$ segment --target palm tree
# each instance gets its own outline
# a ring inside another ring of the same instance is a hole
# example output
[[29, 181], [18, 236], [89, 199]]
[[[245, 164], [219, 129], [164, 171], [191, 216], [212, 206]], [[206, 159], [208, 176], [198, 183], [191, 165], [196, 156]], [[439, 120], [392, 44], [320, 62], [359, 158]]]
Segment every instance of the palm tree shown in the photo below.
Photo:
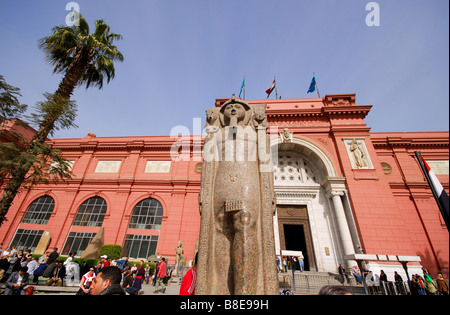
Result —
[[[39, 48], [45, 52], [47, 61], [54, 66], [53, 73], [60, 73], [65, 74], [56, 92], [51, 95], [46, 95], [48, 100], [44, 105], [38, 130], [26, 149], [31, 154], [36, 154], [36, 150], [41, 149], [48, 136], [59, 124], [65, 127], [73, 125], [74, 112], [73, 103], [70, 99], [75, 87], [85, 85], [87, 89], [92, 86], [102, 89], [105, 78], [108, 84], [115, 76], [114, 61], [124, 61], [123, 56], [114, 44], [114, 41], [122, 39], [122, 35], [110, 32], [110, 27], [101, 20], [95, 21], [95, 31], [90, 35], [88, 22], [81, 16], [79, 26], [58, 26], [53, 28], [53, 34], [43, 38], [39, 41]], [[32, 166], [32, 163], [24, 163], [16, 169], [4, 190], [0, 202], [0, 225], [2, 224], [11, 205], [28, 172]]]
[[[39, 42], [39, 48], [45, 52], [47, 61], [55, 67], [52, 73], [64, 73], [64, 76], [54, 96], [69, 100], [76, 86], [86, 85], [86, 89], [92, 86], [96, 86], [101, 90], [106, 75], [107, 84], [115, 77], [114, 61], [124, 61], [123, 56], [113, 43], [116, 40], [122, 39], [121, 35], [114, 33], [110, 33], [110, 27], [101, 20], [95, 21], [95, 31], [89, 35], [89, 25], [81, 15], [79, 26], [58, 26], [53, 29], [53, 35], [42, 38]], [[48, 121], [44, 121], [41, 125], [34, 139], [39, 142], [44, 141], [52, 129], [56, 114], [51, 117], [46, 117]]]

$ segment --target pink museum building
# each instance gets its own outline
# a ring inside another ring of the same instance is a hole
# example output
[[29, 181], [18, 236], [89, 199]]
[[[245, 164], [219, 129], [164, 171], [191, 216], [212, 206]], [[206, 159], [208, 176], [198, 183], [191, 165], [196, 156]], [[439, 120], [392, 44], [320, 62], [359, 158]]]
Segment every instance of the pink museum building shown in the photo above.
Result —
[[[420, 150], [448, 193], [449, 187], [449, 132], [371, 132], [364, 120], [373, 106], [357, 105], [354, 94], [341, 94], [308, 99], [251, 100], [248, 104], [266, 103], [272, 149], [275, 153], [274, 166], [274, 180], [277, 199], [277, 210], [274, 220], [276, 250], [279, 255], [284, 250], [302, 250], [306, 269], [322, 272], [336, 272], [338, 265], [345, 262], [345, 256], [358, 253], [384, 255], [419, 256], [421, 262], [409, 263], [412, 273], [421, 273], [420, 267], [426, 267], [435, 276], [440, 271], [448, 279], [449, 261], [449, 234], [439, 210], [413, 152]], [[73, 179], [56, 184], [41, 185], [22, 192], [16, 199], [7, 216], [7, 220], [0, 229], [0, 244], [33, 250], [45, 230], [52, 236], [49, 248], [58, 247], [63, 256], [75, 251], [80, 255], [100, 229], [104, 228], [104, 243], [124, 245], [126, 255], [136, 258], [146, 258], [154, 254], [164, 255], [173, 264], [178, 241], [182, 241], [186, 260], [192, 260], [200, 227], [198, 196], [200, 190], [202, 137], [145, 136], [141, 137], [100, 137], [90, 134], [80, 139], [52, 139], [48, 141], [52, 146], [61, 150], [66, 158], [73, 162]], [[368, 266], [374, 270], [382, 268], [389, 274], [402, 269], [398, 262], [371, 261]], [[215, 106], [221, 106], [227, 99], [218, 99]]]

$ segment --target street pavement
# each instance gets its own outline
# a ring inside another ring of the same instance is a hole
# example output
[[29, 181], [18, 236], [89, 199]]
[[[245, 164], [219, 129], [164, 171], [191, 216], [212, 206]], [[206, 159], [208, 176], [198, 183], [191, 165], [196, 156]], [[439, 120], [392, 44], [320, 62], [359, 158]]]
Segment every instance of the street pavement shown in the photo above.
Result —
[[170, 283], [166, 286], [166, 290], [165, 293], [155, 293], [154, 294], [155, 288], [152, 284], [142, 284], [141, 295], [179, 295], [180, 285], [177, 281], [177, 283]]
[[[35, 286], [38, 292], [35, 294], [42, 295], [75, 295], [78, 290], [78, 287], [70, 287], [66, 286], [62, 287], [49, 287], [39, 285], [41, 286]], [[141, 295], [179, 295], [180, 286], [179, 281], [169, 283], [166, 287], [165, 293], [159, 293], [161, 292], [154, 293], [155, 287], [151, 284], [142, 284], [142, 288], [140, 294]]]

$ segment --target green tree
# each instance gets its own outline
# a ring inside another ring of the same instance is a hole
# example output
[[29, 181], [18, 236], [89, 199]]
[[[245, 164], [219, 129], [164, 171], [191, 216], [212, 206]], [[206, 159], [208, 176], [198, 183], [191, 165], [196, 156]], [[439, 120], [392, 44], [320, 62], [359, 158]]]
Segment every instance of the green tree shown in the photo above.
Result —
[[21, 104], [20, 103], [17, 97], [22, 96], [19, 88], [7, 84], [3, 76], [0, 74], [0, 125], [5, 120], [13, 118], [20, 118], [20, 115], [24, 113], [27, 109], [27, 105]]
[[[27, 127], [28, 123], [21, 120], [22, 115], [27, 108], [27, 105], [20, 104], [18, 97], [21, 96], [19, 88], [8, 85], [2, 76], [0, 76], [0, 118], [2, 122], [12, 121], [10, 128], [4, 124], [0, 129], [0, 184], [9, 179], [14, 172], [23, 165], [27, 164], [31, 165], [22, 185], [29, 188], [38, 183], [48, 183], [49, 179], [57, 180], [60, 179], [70, 178], [70, 169], [71, 163], [63, 158], [60, 151], [52, 148], [48, 145], [44, 143], [35, 145], [33, 150], [26, 150], [30, 142], [24, 136], [20, 127]], [[52, 103], [52, 95], [46, 94], [47, 101], [37, 103], [37, 114], [32, 114], [34, 119], [38, 119], [44, 112], [48, 112], [48, 109], [54, 106]], [[74, 102], [59, 102], [71, 109], [67, 112], [73, 112]], [[74, 117], [65, 115], [61, 119], [68, 119]]]
[[[101, 20], [95, 21], [95, 31], [90, 35], [88, 22], [80, 15], [79, 26], [58, 26], [53, 28], [53, 34], [43, 38], [39, 41], [39, 48], [45, 52], [47, 61], [54, 66], [53, 73], [62, 73], [63, 77], [56, 92], [46, 95], [47, 101], [40, 104], [41, 114], [33, 116], [39, 123], [38, 129], [25, 151], [31, 155], [43, 147], [48, 136], [58, 128], [67, 128], [72, 127], [76, 109], [74, 103], [70, 99], [75, 88], [83, 85], [87, 88], [94, 86], [101, 89], [105, 80], [108, 84], [115, 76], [114, 61], [123, 61], [123, 56], [114, 44], [114, 41], [122, 39], [121, 35], [110, 32], [110, 27]], [[0, 200], [0, 225], [2, 224], [9, 209], [15, 197], [33, 164], [33, 161], [25, 161], [13, 171]]]
[[[63, 157], [60, 150], [54, 149], [46, 143], [37, 143], [31, 148], [29, 147], [30, 143], [20, 132], [0, 130], [0, 180], [14, 180], [14, 173], [24, 165], [30, 165], [22, 186], [29, 188], [39, 183], [48, 183], [48, 179], [52, 179], [56, 182], [60, 179], [71, 178], [71, 163]], [[58, 121], [65, 125], [64, 120], [74, 119], [75, 115], [75, 102], [71, 101], [54, 101], [54, 96], [50, 94], [45, 94], [47, 100], [44, 102], [38, 102], [36, 106], [37, 114], [33, 113], [31, 119], [37, 122], [44, 112], [49, 112], [54, 107], [63, 105], [66, 107], [64, 113]], [[27, 122], [19, 120], [15, 122], [25, 127], [29, 125]], [[4, 194], [8, 194], [6, 188]], [[55, 128], [59, 128], [58, 124]]]

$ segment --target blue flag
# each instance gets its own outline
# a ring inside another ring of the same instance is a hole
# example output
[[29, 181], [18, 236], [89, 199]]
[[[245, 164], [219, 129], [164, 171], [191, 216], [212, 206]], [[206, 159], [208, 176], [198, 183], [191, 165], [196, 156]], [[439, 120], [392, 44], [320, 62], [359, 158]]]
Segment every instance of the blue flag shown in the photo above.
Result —
[[316, 82], [315, 75], [314, 75], [309, 88], [307, 92], [308, 93], [313, 93], [315, 91], [316, 87]]
[[240, 91], [239, 96], [240, 99], [241, 95], [241, 94], [245, 86], [245, 75], [244, 77]]

